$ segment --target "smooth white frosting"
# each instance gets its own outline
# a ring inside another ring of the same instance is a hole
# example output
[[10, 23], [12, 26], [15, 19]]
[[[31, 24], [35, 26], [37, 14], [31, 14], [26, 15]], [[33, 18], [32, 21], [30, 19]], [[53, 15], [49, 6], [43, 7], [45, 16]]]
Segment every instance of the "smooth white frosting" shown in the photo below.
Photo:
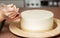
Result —
[[22, 20], [21, 21], [21, 28], [26, 31], [43, 31], [51, 29], [53, 26], [53, 16], [54, 16], [52, 12], [51, 11], [43, 10], [28, 10], [21, 13]]

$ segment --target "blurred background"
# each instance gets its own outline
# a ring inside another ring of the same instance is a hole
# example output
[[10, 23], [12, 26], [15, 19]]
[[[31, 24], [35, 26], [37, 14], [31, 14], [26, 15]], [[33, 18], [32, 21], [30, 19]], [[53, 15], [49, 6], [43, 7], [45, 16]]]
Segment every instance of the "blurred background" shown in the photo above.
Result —
[[44, 7], [49, 6], [50, 7], [55, 6], [53, 7], [58, 6], [60, 6], [60, 0], [0, 0], [0, 5], [2, 3], [7, 4], [11, 4], [12, 3], [16, 5], [18, 7]]

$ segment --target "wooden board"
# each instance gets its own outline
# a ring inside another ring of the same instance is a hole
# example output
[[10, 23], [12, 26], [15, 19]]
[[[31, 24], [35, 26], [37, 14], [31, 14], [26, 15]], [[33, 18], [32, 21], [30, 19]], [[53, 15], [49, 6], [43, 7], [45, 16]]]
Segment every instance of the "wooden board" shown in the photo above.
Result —
[[10, 31], [14, 34], [19, 36], [26, 37], [50, 37], [55, 36], [59, 34], [60, 34], [60, 20], [58, 19], [54, 19], [54, 20], [57, 25], [57, 27], [55, 29], [45, 32], [34, 33], [32, 32], [27, 32], [20, 29], [20, 22], [19, 20], [16, 24], [16, 21], [11, 23], [9, 26]]

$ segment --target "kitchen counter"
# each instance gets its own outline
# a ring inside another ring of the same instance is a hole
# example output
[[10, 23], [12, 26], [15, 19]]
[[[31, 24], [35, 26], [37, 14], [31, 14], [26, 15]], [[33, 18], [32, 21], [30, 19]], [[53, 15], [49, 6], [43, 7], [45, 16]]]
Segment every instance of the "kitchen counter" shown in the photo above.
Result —
[[[9, 24], [5, 24], [4, 27], [0, 33], [0, 38], [20, 38], [20, 37], [15, 35], [9, 31]], [[47, 7], [43, 8], [34, 8], [37, 9], [42, 9], [49, 10], [53, 12], [55, 16], [53, 17], [60, 19], [60, 7], [50, 7], [52, 8], [49, 7], [45, 8]], [[30, 10], [27, 8], [20, 8], [19, 12], [21, 13], [21, 12], [25, 10]], [[53, 38], [60, 38], [60, 34], [56, 35], [58, 36], [50, 37]], [[22, 38], [23, 38], [23, 37], [22, 36]]]

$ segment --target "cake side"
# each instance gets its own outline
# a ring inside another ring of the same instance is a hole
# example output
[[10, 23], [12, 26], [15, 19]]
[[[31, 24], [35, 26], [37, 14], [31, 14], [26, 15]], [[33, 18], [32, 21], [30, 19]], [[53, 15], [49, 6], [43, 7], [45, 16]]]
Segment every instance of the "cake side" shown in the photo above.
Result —
[[[35, 22], [33, 21], [33, 22], [30, 21], [30, 22], [24, 22], [24, 20], [22, 20], [22, 22], [21, 22], [21, 29], [25, 31], [28, 31], [28, 32], [45, 32], [45, 31], [49, 31], [49, 30], [53, 29], [53, 20], [54, 18], [49, 18], [48, 20], [45, 20], [45, 21], [39, 21], [38, 23], [36, 21]], [[30, 23], [30, 22], [32, 22]]]

